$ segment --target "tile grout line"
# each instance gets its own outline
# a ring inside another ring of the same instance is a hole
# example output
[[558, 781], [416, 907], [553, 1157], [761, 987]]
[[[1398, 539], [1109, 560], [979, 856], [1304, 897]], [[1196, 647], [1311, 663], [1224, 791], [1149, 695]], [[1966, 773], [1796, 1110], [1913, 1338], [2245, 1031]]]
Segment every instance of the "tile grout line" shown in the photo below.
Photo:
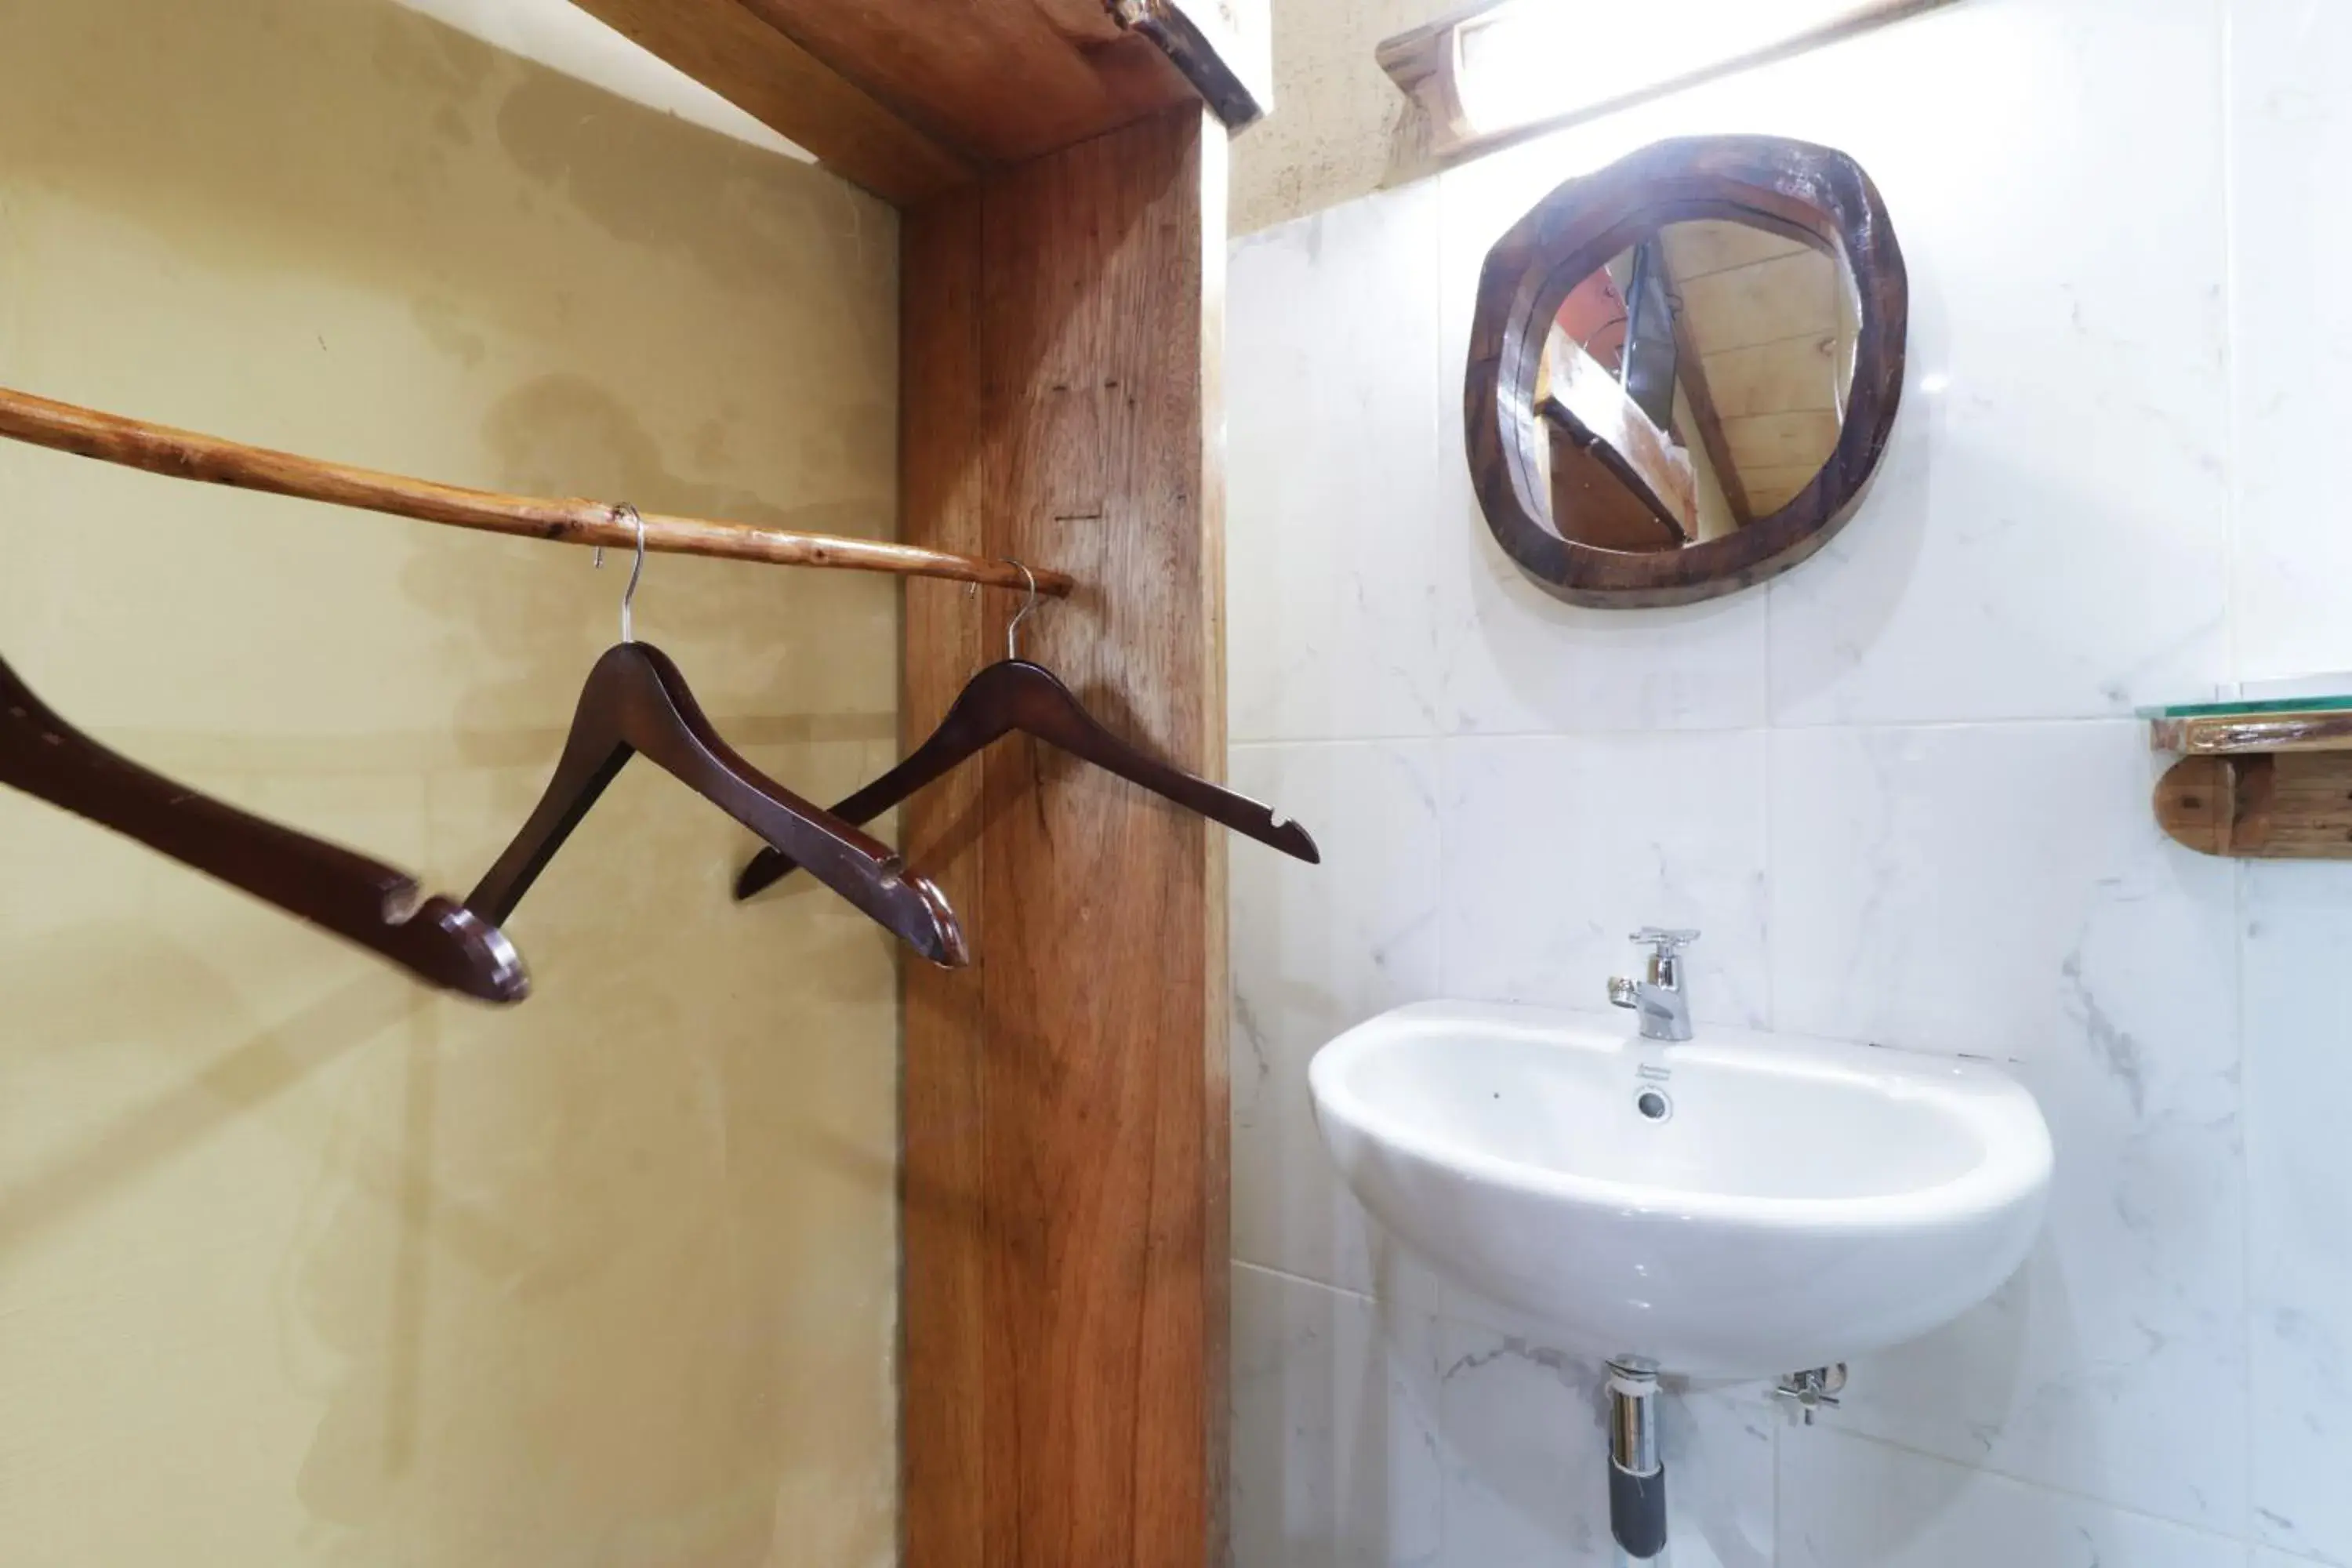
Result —
[[2237, 37], [2233, 8], [2224, 0], [2214, 0], [2222, 37], [2217, 67], [2221, 142], [2221, 173], [2223, 294], [2222, 326], [2225, 466], [2228, 473], [2224, 510], [2224, 648], [2228, 679], [2234, 682], [2243, 679], [2240, 623], [2242, 617], [2240, 568], [2243, 528], [2242, 414], [2244, 401], [2240, 350], [2239, 211], [2236, 174], [2238, 149], [2237, 112], [2232, 89]]
[[[2233, 89], [2239, 38], [2235, 8], [2224, 0], [2213, 0], [2222, 39], [2216, 68], [2221, 133], [2224, 391], [2226, 409], [2223, 429], [2228, 480], [2225, 509], [2224, 603], [2225, 652], [2228, 679], [2244, 679], [2242, 637], [2242, 563], [2244, 528], [2242, 413], [2244, 405], [2241, 310], [2238, 107]], [[2242, 1525], [2249, 1557], [2262, 1545], [2257, 1528], [2260, 1467], [2255, 1451], [2256, 1245], [2254, 1228], [2254, 1046], [2248, 986], [2249, 865], [2239, 859], [2231, 864], [2233, 924], [2231, 952], [2238, 1040], [2239, 1201], [2241, 1232], [2240, 1439], [2244, 1469]]]
[[[1436, 217], [1430, 237], [1432, 274], [1437, 286], [1427, 292], [1427, 307], [1433, 325], [1436, 425], [1430, 442], [1437, 461], [1443, 495], [1448, 417], [1444, 411], [1446, 338], [1447, 215], [1452, 177], [1441, 174], [1428, 199]], [[1434, 854], [1436, 863], [1435, 972], [1440, 992], [1450, 990], [1447, 967], [1448, 812], [1449, 750], [1442, 740], [1433, 743], [1433, 768]], [[1435, 1557], [1442, 1564], [1453, 1555], [1444, 1460], [1439, 1450], [1444, 1430], [1444, 1358], [1441, 1335], [1433, 1322], [1425, 1331], [1423, 1348], [1437, 1375], [1429, 1418], [1435, 1436], [1432, 1447], [1434, 1490]], [[1432, 692], [1444, 728], [1451, 729], [1456, 717], [1447, 664], [1439, 648], [1444, 616], [1433, 616], [1430, 645]]]
[[1228, 742], [1234, 749], [1263, 750], [1279, 747], [1395, 745], [1452, 742], [1517, 742], [1598, 739], [1639, 739], [1736, 735], [1747, 733], [1825, 733], [1920, 731], [2011, 729], [2041, 731], [2068, 726], [2140, 725], [2146, 721], [2135, 713], [2109, 713], [2101, 715], [1855, 721], [1790, 724], [1767, 719], [1763, 722], [1706, 726], [1603, 726], [1547, 730], [1466, 731], [1330, 736], [1265, 737]]

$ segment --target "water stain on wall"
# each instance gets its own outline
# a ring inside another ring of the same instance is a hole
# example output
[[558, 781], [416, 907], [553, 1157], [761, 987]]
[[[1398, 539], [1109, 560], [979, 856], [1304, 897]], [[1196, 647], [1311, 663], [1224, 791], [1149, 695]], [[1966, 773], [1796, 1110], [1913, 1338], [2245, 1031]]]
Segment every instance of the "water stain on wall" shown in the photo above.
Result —
[[[0, 793], [0, 1558], [61, 1563], [882, 1564], [894, 1554], [896, 959], [887, 937], [819, 889], [737, 908], [727, 896], [748, 836], [646, 763], [627, 769], [510, 923], [538, 992], [511, 1012], [425, 996], [373, 960], [58, 812]], [[381, 0], [0, 0], [0, 383], [450, 482], [633, 501], [646, 509], [873, 535], [890, 531], [895, 489], [896, 215], [828, 176], [553, 77]], [[592, 659], [614, 638], [625, 557], [592, 572], [587, 552], [131, 475], [51, 453], [0, 452], [0, 648], [79, 720], [199, 786], [466, 889], [543, 787]], [[832, 799], [881, 766], [894, 742], [898, 594], [888, 580], [656, 556], [638, 600], [640, 632], [676, 656], [730, 738], [794, 788]]]

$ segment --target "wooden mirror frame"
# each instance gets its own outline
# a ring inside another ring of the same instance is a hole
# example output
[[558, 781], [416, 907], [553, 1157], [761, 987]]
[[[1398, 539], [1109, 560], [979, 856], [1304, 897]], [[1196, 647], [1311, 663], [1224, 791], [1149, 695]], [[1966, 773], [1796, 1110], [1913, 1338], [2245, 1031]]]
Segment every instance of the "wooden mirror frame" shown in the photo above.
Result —
[[[1465, 400], [1469, 466], [1484, 512], [1498, 542], [1520, 567], [1559, 598], [1599, 608], [1685, 605], [1736, 591], [1785, 572], [1823, 546], [1856, 509], [1884, 453], [1899, 404], [1907, 336], [1908, 274], [1878, 190], [1853, 159], [1831, 149], [1778, 137], [1727, 136], [1665, 140], [1554, 189], [1490, 249], [1482, 271], [1468, 352]], [[1551, 503], [1540, 488], [1547, 433], [1534, 396], [1550, 325], [1570, 290], [1631, 245], [1671, 223], [1708, 219], [1741, 222], [1843, 257], [1860, 306], [1854, 367], [1840, 439], [1823, 468], [1789, 504], [1722, 537], [1673, 551], [1630, 553], [1569, 540], [1550, 526]]]

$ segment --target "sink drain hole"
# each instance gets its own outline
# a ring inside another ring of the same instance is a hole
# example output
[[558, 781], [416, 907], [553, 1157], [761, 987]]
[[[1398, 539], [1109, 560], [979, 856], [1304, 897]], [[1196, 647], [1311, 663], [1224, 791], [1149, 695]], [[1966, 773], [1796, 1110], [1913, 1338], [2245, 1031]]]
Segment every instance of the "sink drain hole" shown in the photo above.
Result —
[[1636, 1110], [1644, 1118], [1653, 1121], [1663, 1121], [1672, 1115], [1672, 1103], [1664, 1094], [1654, 1089], [1641, 1090], [1635, 1101]]

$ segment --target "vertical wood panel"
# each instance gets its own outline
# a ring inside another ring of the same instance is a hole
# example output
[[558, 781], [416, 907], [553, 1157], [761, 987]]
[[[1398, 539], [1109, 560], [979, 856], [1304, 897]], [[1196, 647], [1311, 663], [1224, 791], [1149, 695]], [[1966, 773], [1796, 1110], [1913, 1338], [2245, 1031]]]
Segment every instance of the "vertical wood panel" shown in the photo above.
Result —
[[[913, 962], [903, 965], [902, 1336], [902, 1548], [907, 1563], [980, 1563], [986, 1458], [980, 1385], [982, 1372], [982, 1064], [983, 958], [958, 972]], [[978, 314], [980, 196], [967, 191], [908, 215], [902, 228], [900, 487], [906, 536], [959, 540], [971, 552], [985, 548], [982, 503], [989, 475], [982, 427]], [[901, 721], [908, 749], [939, 724], [965, 679], [985, 661], [980, 596], [955, 584], [909, 581], [905, 600]], [[956, 907], [975, 955], [985, 954], [980, 767], [965, 766], [913, 797], [903, 810], [902, 838]]]
[[[1215, 1552], [1222, 1458], [1226, 1101], [1222, 849], [1196, 820], [1118, 781], [1015, 739], [987, 754], [977, 804], [938, 796], [908, 819], [908, 845], [986, 933], [966, 978], [908, 977], [906, 1534], [910, 1568], [1100, 1568], [1108, 1563], [1200, 1568]], [[907, 229], [907, 535], [1066, 567], [1083, 586], [1024, 627], [1024, 651], [1056, 669], [1113, 728], [1198, 772], [1223, 771], [1221, 476], [1213, 452], [1224, 146], [1192, 106], [1038, 160], [911, 219]], [[930, 714], [996, 646], [1016, 595], [982, 594], [983, 656], [967, 622], [909, 611], [908, 712]]]

